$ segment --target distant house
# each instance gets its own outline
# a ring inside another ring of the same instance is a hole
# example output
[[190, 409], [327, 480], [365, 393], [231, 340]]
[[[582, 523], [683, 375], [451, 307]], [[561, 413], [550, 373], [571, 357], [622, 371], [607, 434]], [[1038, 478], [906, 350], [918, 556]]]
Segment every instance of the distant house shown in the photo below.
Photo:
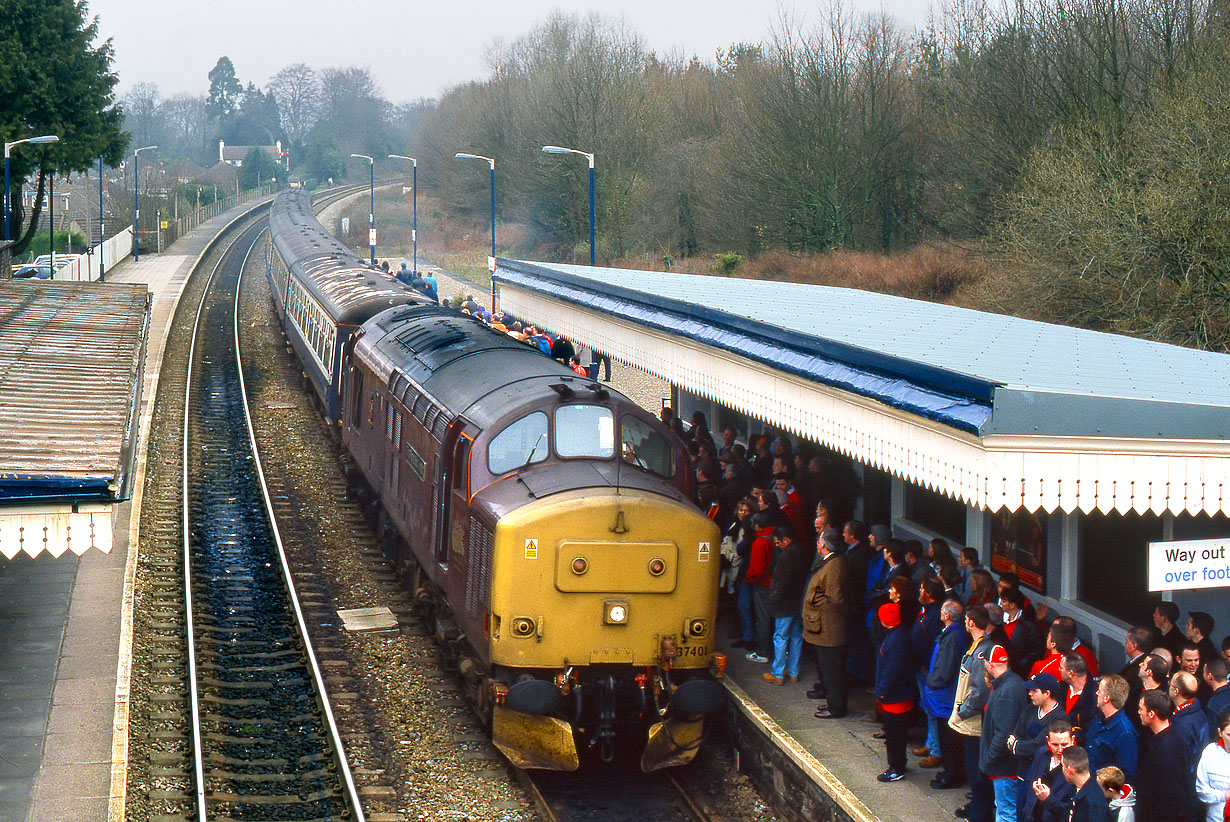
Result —
[[184, 159], [177, 159], [165, 165], [164, 170], [167, 175], [181, 184], [187, 183], [194, 180], [206, 170], [190, 160]]
[[212, 185], [228, 189], [234, 187], [238, 175], [237, 166], [224, 162], [219, 162], [199, 175], [194, 181], [199, 184]]
[[275, 162], [280, 162], [282, 147], [280, 140], [269, 146], [227, 146], [224, 141], [219, 140], [219, 162], [238, 167], [242, 166], [243, 162], [249, 151], [254, 148], [268, 153]]

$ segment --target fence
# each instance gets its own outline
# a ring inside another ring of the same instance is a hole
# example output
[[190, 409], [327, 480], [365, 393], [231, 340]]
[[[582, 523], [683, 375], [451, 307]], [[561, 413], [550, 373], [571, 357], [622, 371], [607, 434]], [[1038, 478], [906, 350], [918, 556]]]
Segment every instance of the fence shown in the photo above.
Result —
[[131, 253], [132, 243], [132, 227], [128, 226], [98, 245], [93, 247], [83, 254], [76, 255], [74, 259], [54, 272], [53, 280], [91, 281], [99, 279], [99, 254], [102, 254], [102, 265], [108, 271]]
[[[128, 226], [102, 243], [100, 252], [100, 246], [95, 246], [54, 272], [53, 280], [92, 281], [98, 279], [99, 271], [98, 253], [102, 254], [102, 265], [109, 272], [113, 266], [131, 254], [132, 248], [132, 226]], [[165, 229], [160, 229], [158, 233], [158, 251], [172, 243], [182, 235], [240, 203], [264, 196], [274, 191], [273, 186], [263, 186], [258, 188], [247, 190], [236, 196], [231, 196], [196, 210], [174, 221]]]
[[266, 185], [244, 191], [237, 196], [229, 196], [210, 205], [202, 207], [169, 223], [167, 228], [161, 230], [160, 247], [164, 248], [184, 234], [192, 230], [202, 223], [217, 216], [242, 202], [246, 202], [273, 193], [276, 189], [271, 185]]

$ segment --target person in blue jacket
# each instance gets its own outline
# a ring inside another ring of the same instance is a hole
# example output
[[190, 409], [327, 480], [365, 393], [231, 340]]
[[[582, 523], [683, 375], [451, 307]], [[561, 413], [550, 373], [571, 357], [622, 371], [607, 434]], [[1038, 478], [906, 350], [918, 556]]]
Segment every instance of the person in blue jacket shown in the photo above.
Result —
[[1128, 700], [1130, 686], [1127, 680], [1117, 674], [1109, 674], [1099, 682], [1096, 693], [1097, 713], [1087, 729], [1085, 747], [1089, 754], [1092, 772], [1096, 773], [1105, 767], [1114, 766], [1123, 772], [1127, 783], [1134, 784], [1138, 761], [1139, 739], [1134, 726], [1123, 710]]
[[964, 761], [962, 740], [947, 722], [952, 713], [963, 654], [970, 641], [964, 627], [965, 616], [963, 606], [957, 600], [945, 600], [940, 607], [941, 631], [931, 650], [921, 695], [922, 706], [928, 717], [938, 717], [937, 726], [940, 756], [943, 769], [931, 782], [931, 787], [937, 789], [957, 787], [964, 781]]

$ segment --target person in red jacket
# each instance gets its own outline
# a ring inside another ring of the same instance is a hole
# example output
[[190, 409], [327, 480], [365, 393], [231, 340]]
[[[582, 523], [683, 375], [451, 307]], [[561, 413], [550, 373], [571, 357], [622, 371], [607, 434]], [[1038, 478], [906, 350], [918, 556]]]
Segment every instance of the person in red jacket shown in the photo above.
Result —
[[752, 586], [754, 612], [756, 619], [757, 646], [745, 656], [750, 661], [767, 665], [772, 655], [773, 620], [770, 615], [771, 574], [775, 548], [771, 537], [777, 520], [770, 513], [763, 511], [753, 516], [755, 535], [750, 552], [745, 580]]

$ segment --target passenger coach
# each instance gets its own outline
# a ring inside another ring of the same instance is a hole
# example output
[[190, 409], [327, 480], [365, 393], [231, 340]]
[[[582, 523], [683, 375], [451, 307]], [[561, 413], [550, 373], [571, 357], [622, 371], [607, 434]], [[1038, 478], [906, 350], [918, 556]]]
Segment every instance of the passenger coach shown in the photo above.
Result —
[[267, 263], [275, 307], [279, 318], [330, 423], [340, 420], [341, 365], [354, 332], [368, 319], [392, 306], [430, 302], [388, 273], [366, 265], [322, 228], [312, 211], [310, 194], [305, 190], [292, 190], [276, 197], [269, 215], [270, 241], [267, 247]]

